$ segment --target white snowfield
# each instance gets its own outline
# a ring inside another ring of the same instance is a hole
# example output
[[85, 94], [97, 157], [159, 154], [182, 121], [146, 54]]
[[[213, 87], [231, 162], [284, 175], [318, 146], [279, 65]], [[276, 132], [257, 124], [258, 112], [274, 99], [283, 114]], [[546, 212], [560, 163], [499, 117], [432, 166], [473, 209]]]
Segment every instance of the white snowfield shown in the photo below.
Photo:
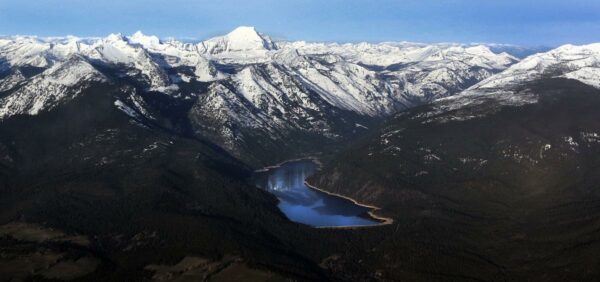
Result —
[[504, 87], [513, 84], [518, 84], [544, 77], [563, 77], [578, 80], [584, 83], [600, 88], [600, 43], [579, 46], [569, 45], [565, 45], [545, 53], [535, 54], [520, 61], [501, 73], [488, 78], [471, 87], [471, 89], [484, 89]]
[[[353, 44], [290, 42], [276, 42], [251, 27], [239, 27], [226, 35], [195, 43], [185, 43], [174, 40], [163, 41], [156, 37], [137, 32], [130, 36], [112, 34], [104, 38], [42, 38], [22, 36], [0, 38], [0, 94], [9, 93], [0, 97], [0, 120], [16, 114], [35, 114], [53, 107], [78, 95], [90, 82], [109, 81], [98, 68], [99, 64], [120, 70], [120, 75], [133, 77], [144, 82], [148, 90], [162, 92], [173, 97], [187, 97], [180, 94], [178, 84], [196, 81], [210, 83], [207, 93], [201, 94], [193, 110], [223, 124], [238, 122], [249, 127], [273, 128], [279, 126], [305, 127], [309, 124], [308, 130], [327, 131], [327, 123], [314, 113], [331, 107], [367, 116], [385, 116], [403, 109], [455, 95], [466, 89], [491, 88], [540, 76], [558, 67], [565, 70], [559, 75], [599, 86], [598, 62], [600, 45], [576, 46], [565, 46], [546, 53], [534, 55], [522, 61], [506, 53], [494, 53], [485, 45], [395, 43], [363, 43]], [[29, 76], [25, 70], [33, 67], [43, 71]], [[142, 98], [136, 96], [130, 101], [138, 101]]]
[[[489, 77], [456, 95], [449, 97], [438, 99], [431, 104], [433, 110], [419, 118], [424, 118], [423, 123], [467, 120], [485, 116], [500, 110], [504, 106], [521, 106], [538, 102], [538, 95], [528, 90], [517, 91], [514, 87], [543, 78], [567, 78], [576, 80], [600, 89], [600, 43], [580, 46], [565, 45], [545, 53], [534, 54], [513, 65], [504, 71]], [[449, 115], [441, 115], [444, 113], [452, 113]]]
[[80, 93], [85, 83], [105, 81], [107, 79], [85, 60], [77, 55], [75, 55], [65, 61], [58, 63], [47, 69], [40, 74], [33, 77], [25, 84], [10, 95], [0, 99], [0, 119], [17, 114], [25, 114], [34, 115], [43, 110], [48, 110], [53, 108], [61, 103], [74, 98]]

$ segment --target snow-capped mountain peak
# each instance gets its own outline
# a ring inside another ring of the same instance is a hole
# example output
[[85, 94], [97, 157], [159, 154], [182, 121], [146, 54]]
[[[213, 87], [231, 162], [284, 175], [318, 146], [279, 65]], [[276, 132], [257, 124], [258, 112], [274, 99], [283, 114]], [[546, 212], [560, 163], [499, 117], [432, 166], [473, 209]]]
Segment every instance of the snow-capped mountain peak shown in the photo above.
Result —
[[149, 36], [142, 33], [142, 31], [136, 31], [132, 36], [128, 37], [130, 43], [139, 44], [149, 49], [156, 48], [161, 45], [160, 39], [156, 36]]
[[217, 37], [204, 41], [203, 44], [209, 54], [216, 54], [226, 52], [237, 52], [260, 51], [265, 51], [277, 49], [276, 45], [269, 37], [258, 32], [254, 27], [244, 26], [240, 26], [224, 36]]
[[103, 41], [107, 42], [111, 42], [126, 41], [126, 38], [120, 33], [112, 33], [103, 39]]

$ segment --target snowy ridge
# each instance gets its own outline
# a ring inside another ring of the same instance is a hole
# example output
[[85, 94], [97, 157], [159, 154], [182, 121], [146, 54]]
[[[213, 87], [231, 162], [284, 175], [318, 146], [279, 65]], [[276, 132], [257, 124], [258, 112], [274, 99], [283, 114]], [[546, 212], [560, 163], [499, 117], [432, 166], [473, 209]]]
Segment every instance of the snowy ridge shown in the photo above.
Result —
[[592, 44], [583, 46], [565, 45], [545, 53], [535, 54], [510, 67], [506, 71], [488, 78], [470, 88], [472, 89], [480, 89], [504, 87], [530, 81], [544, 77], [563, 77], [577, 80], [596, 87], [600, 87], [600, 44]]
[[385, 66], [389, 66], [395, 64], [428, 61], [440, 61], [458, 59], [464, 59], [471, 60], [475, 57], [480, 57], [479, 61], [475, 60], [471, 63], [477, 63], [482, 67], [493, 67], [500, 68], [518, 60], [518, 59], [506, 53], [493, 53], [488, 46], [482, 45], [438, 44], [427, 44], [403, 42], [404, 43], [383, 43], [375, 44], [367, 43], [349, 44], [327, 43], [309, 43], [302, 41], [290, 42], [280, 43], [281, 48], [297, 49], [303, 54], [320, 54], [329, 53], [338, 54], [348, 61], [370, 65]]
[[151, 88], [159, 88], [169, 86], [169, 80], [166, 74], [151, 57], [145, 49], [140, 46], [133, 45], [123, 36], [119, 34], [112, 34], [105, 38], [100, 40], [94, 44], [90, 50], [84, 53], [87, 57], [112, 64], [121, 65], [137, 70], [147, 79]]
[[[185, 120], [193, 134], [205, 137], [223, 146], [235, 155], [242, 155], [245, 147], [273, 145], [274, 149], [281, 148], [280, 140], [308, 136], [314, 140], [345, 138], [363, 129], [355, 124], [367, 124], [405, 109], [432, 102], [436, 113], [455, 111], [465, 113], [455, 117], [460, 120], [482, 115], [506, 105], [522, 105], [536, 102], [536, 97], [523, 93], [513, 93], [513, 86], [542, 77], [567, 77], [598, 86], [599, 45], [576, 46], [568, 45], [549, 52], [536, 54], [522, 60], [503, 52], [493, 52], [490, 46], [469, 44], [427, 44], [404, 42], [341, 44], [334, 43], [276, 42], [251, 27], [240, 27], [227, 34], [197, 43], [186, 43], [173, 40], [164, 40], [138, 32], [130, 36], [112, 34], [104, 38], [42, 38], [21, 36], [0, 38], [0, 120], [18, 114], [37, 114], [69, 101], [96, 81], [124, 85], [123, 96], [111, 98], [115, 107], [140, 123], [169, 121], [173, 113], [176, 121]], [[171, 110], [170, 105], [180, 105]]]
[[157, 37], [144, 35], [140, 30], [128, 38], [128, 41], [133, 44], [138, 44], [147, 50], [150, 54], [154, 54], [162, 59], [161, 63], [163, 68], [173, 68], [185, 66], [194, 68], [193, 76], [181, 74], [179, 78], [188, 82], [192, 77], [200, 81], [212, 81], [224, 78], [224, 75], [218, 71], [210, 61], [203, 55], [206, 51], [199, 45], [179, 42], [172, 40], [167, 42], [163, 42]]
[[[455, 94], [476, 82], [504, 69], [517, 60], [506, 53], [496, 54], [484, 46], [465, 46], [449, 44], [428, 45], [415, 43], [347, 44], [334, 44], [295, 42], [274, 42], [267, 36], [258, 32], [252, 27], [239, 27], [226, 35], [210, 39], [196, 44], [179, 42], [174, 40], [162, 41], [158, 37], [145, 35], [139, 31], [128, 37], [113, 33], [105, 38], [80, 38], [72, 37], [58, 38], [12, 37], [0, 39], [0, 62], [12, 72], [0, 81], [0, 91], [6, 91], [27, 80], [21, 69], [25, 67], [49, 68], [64, 61], [71, 56], [78, 55], [96, 64], [103, 64], [121, 71], [121, 75], [133, 77], [146, 85], [147, 89], [177, 95], [177, 84], [195, 81], [208, 82], [227, 80], [252, 104], [257, 107], [269, 100], [265, 95], [278, 96], [280, 101], [296, 98], [289, 96], [302, 92], [306, 98], [311, 93], [317, 93], [320, 99], [332, 106], [370, 116], [386, 115], [401, 109]], [[284, 78], [286, 86], [272, 85], [272, 81]], [[248, 71], [249, 65], [255, 65], [251, 80]], [[293, 93], [284, 88], [295, 84], [297, 88]], [[315, 107], [304, 103], [306, 107]]]
[[0, 99], [0, 120], [16, 114], [27, 114], [34, 115], [44, 110], [50, 110], [58, 105], [76, 97], [86, 85], [88, 83], [106, 81], [106, 77], [99, 72], [84, 59], [75, 55], [64, 62], [56, 64], [28, 81], [11, 95]]
[[506, 106], [516, 107], [539, 102], [539, 93], [534, 93], [527, 88], [519, 89], [528, 83], [545, 78], [567, 78], [576, 80], [600, 89], [600, 43], [580, 46], [565, 45], [547, 52], [533, 55], [513, 65], [503, 72], [490, 76], [466, 90], [456, 95], [436, 100], [431, 105], [433, 110], [417, 118], [426, 118], [422, 123], [437, 122], [443, 122], [473, 119], [491, 114]]

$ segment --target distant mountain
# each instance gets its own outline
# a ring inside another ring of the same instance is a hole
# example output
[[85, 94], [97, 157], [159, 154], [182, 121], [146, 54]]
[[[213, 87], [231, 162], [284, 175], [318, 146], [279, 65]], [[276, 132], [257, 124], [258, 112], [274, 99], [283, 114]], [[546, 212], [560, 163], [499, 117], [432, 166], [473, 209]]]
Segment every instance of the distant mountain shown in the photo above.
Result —
[[592, 44], [579, 46], [569, 45], [565, 45], [545, 53], [536, 54], [526, 58], [519, 62], [500, 74], [488, 78], [471, 87], [471, 89], [479, 89], [504, 88], [512, 85], [516, 85], [542, 78], [550, 78], [561, 77], [575, 79], [585, 83], [600, 88], [600, 44]]
[[263, 51], [276, 50], [277, 48], [274, 42], [267, 36], [256, 31], [254, 27], [241, 26], [224, 36], [214, 38], [201, 42], [201, 44], [204, 48], [204, 52], [214, 55], [220, 53], [259, 52]]
[[[376, 121], [395, 112], [455, 94], [506, 68], [519, 60], [505, 53], [495, 54], [486, 46], [429, 45], [409, 43], [355, 44], [331, 44], [296, 42], [275, 42], [251, 27], [239, 27], [228, 34], [195, 44], [161, 40], [138, 32], [128, 37], [116, 34], [96, 39], [63, 38], [45, 39], [30, 37], [8, 37], [0, 40], [1, 79], [0, 84], [0, 120], [19, 114], [34, 114], [48, 110], [75, 97], [93, 82], [126, 83], [137, 90], [128, 98], [114, 104], [143, 123], [156, 122], [178, 129], [180, 133], [202, 137], [221, 145], [234, 155], [252, 163], [267, 163], [275, 160], [264, 160], [264, 155], [283, 158], [314, 148], [313, 144], [333, 144], [350, 138]], [[77, 85], [54, 84], [70, 71], [63, 66], [61, 73], [53, 73], [58, 66], [73, 61], [89, 67], [83, 71], [73, 67], [71, 77]], [[48, 85], [56, 91], [40, 91]], [[158, 105], [153, 100], [169, 101]], [[180, 105], [171, 109], [167, 104]]]
[[520, 59], [522, 59], [534, 54], [539, 53], [544, 53], [554, 48], [543, 46], [529, 46], [531, 47], [506, 44], [485, 44], [494, 52], [500, 53], [505, 52], [514, 56]]

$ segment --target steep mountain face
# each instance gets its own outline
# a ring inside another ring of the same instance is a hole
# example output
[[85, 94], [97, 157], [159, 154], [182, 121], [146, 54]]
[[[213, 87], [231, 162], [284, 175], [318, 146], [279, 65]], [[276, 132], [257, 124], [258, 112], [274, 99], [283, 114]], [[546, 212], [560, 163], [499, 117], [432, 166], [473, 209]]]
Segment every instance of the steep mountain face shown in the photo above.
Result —
[[[249, 27], [240, 27], [228, 34], [195, 44], [161, 40], [138, 32], [129, 37], [116, 34], [97, 39], [62, 38], [58, 39], [42, 39], [27, 37], [3, 38], [0, 42], [0, 120], [19, 114], [34, 114], [50, 110], [59, 104], [65, 103], [92, 82], [127, 83], [136, 91], [129, 99], [115, 103], [116, 107], [133, 109], [125, 113], [136, 114], [149, 122], [158, 122], [183, 134], [207, 139], [222, 146], [234, 155], [250, 163], [260, 165], [303, 153], [325, 150], [313, 145], [333, 146], [351, 138], [390, 114], [444, 97], [451, 96], [506, 68], [518, 60], [506, 53], [496, 54], [484, 46], [428, 45], [407, 43], [357, 44], [320, 44], [300, 42], [277, 42]], [[76, 85], [61, 84], [57, 91], [35, 91], [46, 83], [56, 88], [52, 81], [65, 75], [53, 71], [74, 58], [92, 69], [79, 71], [73, 66], [73, 77], [78, 76]]]
[[[566, 46], [527, 58], [503, 72], [487, 79], [460, 94], [396, 114], [379, 128], [332, 159], [310, 182], [321, 188], [381, 207], [380, 213], [399, 220], [399, 228], [406, 231], [387, 235], [385, 241], [416, 240], [411, 234], [417, 234], [423, 249], [449, 254], [432, 263], [440, 276], [490, 280], [552, 280], [557, 279], [596, 280], [599, 274], [594, 270], [599, 260], [591, 253], [599, 249], [597, 229], [600, 225], [598, 214], [600, 162], [600, 129], [599, 120], [600, 92], [594, 79], [600, 72], [597, 68], [598, 55], [595, 45], [581, 46]], [[389, 267], [408, 267], [400, 258], [398, 263], [388, 263]], [[382, 243], [377, 249], [394, 248], [392, 243]], [[430, 257], [419, 255], [430, 267]], [[411, 265], [419, 270], [424, 261]]]

